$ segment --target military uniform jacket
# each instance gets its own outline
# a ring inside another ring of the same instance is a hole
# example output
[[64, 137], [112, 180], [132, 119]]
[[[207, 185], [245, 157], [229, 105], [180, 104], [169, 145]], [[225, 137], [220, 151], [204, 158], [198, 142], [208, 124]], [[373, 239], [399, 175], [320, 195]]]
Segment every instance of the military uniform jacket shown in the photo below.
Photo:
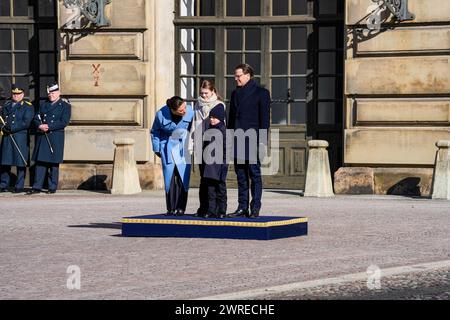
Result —
[[[35, 147], [33, 155], [33, 161], [52, 163], [63, 163], [65, 133], [65, 127], [69, 124], [71, 116], [71, 105], [67, 102], [61, 99], [60, 99], [52, 104], [49, 100], [41, 102], [39, 110], [34, 118], [33, 123], [37, 130]], [[52, 154], [44, 133], [37, 128], [42, 124], [48, 124], [49, 128], [47, 132], [48, 137], [53, 149], [54, 153]], [[37, 116], [40, 115], [42, 122]]]
[[[6, 124], [8, 124], [11, 128], [12, 135], [18, 146], [23, 156], [27, 159], [29, 151], [28, 138], [28, 130], [34, 117], [34, 110], [33, 106], [30, 102], [22, 100], [23, 101], [16, 103], [14, 107], [12, 100], [6, 102], [0, 113]], [[26, 166], [19, 153], [14, 145], [10, 135], [3, 135], [0, 147], [0, 164], [4, 165], [24, 167]]]

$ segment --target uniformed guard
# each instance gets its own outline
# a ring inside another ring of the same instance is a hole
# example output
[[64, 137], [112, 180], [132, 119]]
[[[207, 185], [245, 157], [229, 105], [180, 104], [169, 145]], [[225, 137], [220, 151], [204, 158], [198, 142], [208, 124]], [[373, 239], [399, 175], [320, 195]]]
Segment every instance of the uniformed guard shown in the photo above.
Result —
[[34, 109], [32, 104], [28, 101], [24, 101], [24, 89], [12, 84], [12, 95], [11, 100], [8, 100], [0, 111], [0, 122], [1, 134], [3, 135], [0, 147], [0, 192], [7, 192], [10, 186], [10, 177], [11, 167], [14, 166], [17, 168], [17, 180], [13, 192], [18, 193], [23, 192], [24, 188], [28, 154], [29, 153], [28, 136], [28, 131], [34, 116]]
[[59, 171], [59, 164], [63, 162], [64, 145], [65, 137], [65, 127], [69, 124], [71, 116], [71, 105], [60, 97], [60, 90], [58, 84], [55, 83], [47, 87], [48, 99], [40, 103], [40, 107], [33, 120], [33, 124], [37, 128], [35, 149], [34, 150], [32, 159], [36, 162], [35, 179], [32, 189], [26, 193], [31, 195], [42, 191], [46, 174], [48, 173], [48, 194], [55, 193], [58, 185]]

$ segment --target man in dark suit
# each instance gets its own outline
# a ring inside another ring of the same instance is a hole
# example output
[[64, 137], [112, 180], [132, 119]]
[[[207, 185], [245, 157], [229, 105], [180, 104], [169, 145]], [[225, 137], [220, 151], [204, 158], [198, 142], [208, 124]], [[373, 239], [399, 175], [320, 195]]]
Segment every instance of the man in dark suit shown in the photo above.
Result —
[[12, 95], [11, 100], [8, 100], [0, 112], [1, 119], [0, 124], [0, 131], [3, 136], [0, 147], [0, 192], [7, 192], [9, 187], [11, 166], [16, 166], [17, 170], [17, 180], [13, 192], [18, 193], [23, 192], [24, 186], [28, 155], [29, 151], [28, 140], [28, 130], [34, 115], [34, 110], [33, 106], [30, 102], [23, 100], [24, 96], [24, 90], [12, 84]]
[[71, 105], [60, 97], [60, 92], [58, 84], [53, 84], [47, 87], [48, 99], [41, 102], [39, 110], [34, 118], [33, 123], [37, 130], [35, 147], [32, 160], [36, 162], [35, 180], [32, 189], [26, 194], [30, 195], [41, 192], [46, 174], [48, 173], [48, 189], [47, 193], [51, 194], [56, 192], [58, 183], [59, 173], [59, 164], [63, 162], [65, 134], [65, 127], [69, 124], [71, 116]]
[[[246, 216], [252, 218], [257, 218], [261, 209], [262, 187], [261, 168], [259, 156], [259, 143], [268, 139], [260, 140], [260, 130], [264, 129], [268, 132], [270, 125], [270, 104], [271, 102], [270, 93], [267, 89], [260, 87], [253, 78], [254, 72], [251, 66], [247, 64], [240, 64], [235, 69], [235, 79], [238, 87], [231, 93], [228, 128], [235, 130], [234, 149], [234, 165], [238, 183], [238, 200], [239, 204], [237, 210], [229, 216], [234, 217]], [[253, 130], [257, 137], [256, 144], [251, 142], [246, 139], [242, 140], [237, 139], [238, 130], [249, 133]], [[251, 191], [252, 200], [249, 204], [249, 188]], [[245, 146], [238, 146], [243, 143]]]

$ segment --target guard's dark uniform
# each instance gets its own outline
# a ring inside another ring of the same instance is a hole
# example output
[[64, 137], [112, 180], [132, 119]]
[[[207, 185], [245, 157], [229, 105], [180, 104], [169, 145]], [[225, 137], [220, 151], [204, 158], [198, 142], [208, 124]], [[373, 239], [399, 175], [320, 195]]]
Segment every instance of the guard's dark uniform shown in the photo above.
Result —
[[66, 101], [59, 99], [53, 103], [48, 100], [41, 102], [39, 110], [34, 117], [33, 124], [37, 128], [42, 124], [48, 124], [49, 128], [47, 135], [50, 143], [53, 149], [53, 154], [44, 133], [38, 129], [36, 135], [36, 143], [32, 159], [36, 162], [36, 166], [35, 181], [33, 185], [33, 190], [40, 190], [43, 188], [45, 176], [49, 169], [48, 186], [49, 191], [56, 191], [59, 177], [59, 164], [63, 162], [64, 146], [65, 136], [64, 129], [69, 124], [71, 116], [71, 105]]
[[0, 147], [0, 176], [0, 189], [4, 190], [9, 188], [11, 166], [17, 166], [17, 180], [15, 186], [15, 191], [22, 191], [24, 187], [27, 162], [25, 163], [13, 142], [13, 138], [26, 161], [27, 160], [29, 151], [28, 138], [28, 131], [34, 115], [34, 110], [33, 106], [30, 102], [23, 100], [17, 103], [9, 99], [0, 111], [1, 115], [6, 124], [4, 127], [0, 120], [3, 134], [2, 141]]
[[[257, 130], [264, 129], [268, 130], [270, 126], [270, 105], [271, 103], [270, 94], [268, 90], [259, 86], [252, 78], [247, 84], [234, 90], [231, 95], [228, 128], [236, 130], [239, 129], [246, 131], [250, 129]], [[258, 216], [261, 207], [262, 189], [262, 180], [261, 175], [260, 162], [257, 156], [259, 151], [256, 147], [256, 155], [247, 141], [245, 147], [245, 154], [241, 155], [236, 155], [236, 139], [235, 141], [235, 164], [234, 164], [238, 182], [238, 198], [239, 206], [237, 211], [248, 212], [249, 205], [254, 217]], [[251, 189], [252, 200], [249, 204], [249, 190]], [[252, 159], [258, 159], [252, 164]], [[251, 180], [251, 188], [249, 186], [249, 180]]]

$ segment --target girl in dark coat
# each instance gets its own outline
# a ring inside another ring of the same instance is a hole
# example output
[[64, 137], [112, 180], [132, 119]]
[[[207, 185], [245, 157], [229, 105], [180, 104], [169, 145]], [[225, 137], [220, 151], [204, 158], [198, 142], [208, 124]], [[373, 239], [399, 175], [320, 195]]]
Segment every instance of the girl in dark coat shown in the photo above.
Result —
[[[189, 141], [189, 152], [194, 154], [194, 163], [201, 166], [203, 163], [203, 136], [207, 128], [205, 127], [210, 124], [209, 115], [210, 111], [216, 106], [221, 105], [224, 109], [226, 108], [223, 100], [218, 93], [212, 80], [204, 80], [200, 87], [200, 94], [194, 107], [194, 118], [190, 133], [191, 137]], [[204, 179], [200, 179], [199, 196], [200, 205], [195, 216], [204, 217], [208, 211], [209, 204], [207, 194], [208, 194], [207, 187]]]
[[208, 217], [225, 218], [227, 207], [227, 199], [226, 180], [228, 169], [228, 165], [226, 161], [226, 127], [225, 122], [226, 114], [223, 104], [219, 104], [212, 109], [209, 114], [209, 119], [206, 119], [206, 129], [205, 133], [206, 137], [203, 147], [204, 162], [200, 166], [200, 171], [201, 177], [205, 184], [205, 189], [207, 190], [208, 208], [207, 213], [203, 216]]

